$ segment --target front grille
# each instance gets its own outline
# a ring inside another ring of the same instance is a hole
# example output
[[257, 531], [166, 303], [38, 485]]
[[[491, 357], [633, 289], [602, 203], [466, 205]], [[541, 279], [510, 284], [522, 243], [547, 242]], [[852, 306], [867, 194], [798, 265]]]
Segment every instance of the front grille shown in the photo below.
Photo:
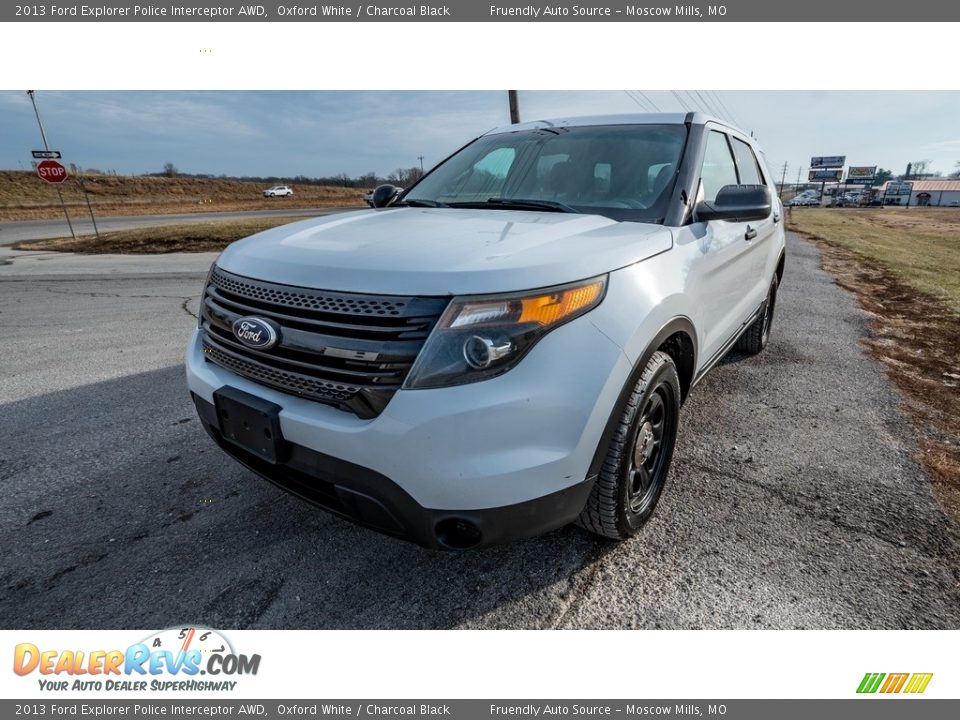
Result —
[[[294, 287], [241, 277], [215, 267], [204, 293], [201, 309], [202, 344], [206, 359], [248, 379], [291, 394], [328, 404], [367, 419], [380, 414], [404, 381], [424, 342], [448, 303], [448, 299], [351, 294]], [[264, 318], [280, 328], [280, 343], [268, 350], [254, 350], [239, 342], [232, 332], [233, 321], [246, 316]]]

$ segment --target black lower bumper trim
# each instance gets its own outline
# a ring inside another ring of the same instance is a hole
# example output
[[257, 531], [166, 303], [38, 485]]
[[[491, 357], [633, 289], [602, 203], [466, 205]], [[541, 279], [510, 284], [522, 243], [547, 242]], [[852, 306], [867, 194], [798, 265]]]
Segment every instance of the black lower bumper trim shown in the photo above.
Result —
[[[428, 548], [455, 550], [508, 542], [540, 534], [573, 522], [583, 508], [593, 484], [593, 478], [558, 492], [513, 505], [475, 510], [437, 510], [423, 507], [398, 485], [387, 477], [368, 468], [321, 453], [287, 441], [282, 459], [272, 463], [227, 440], [222, 434], [214, 405], [192, 394], [199, 416], [206, 431], [222, 449], [251, 470], [285, 490], [328, 511], [380, 532], [411, 541]], [[451, 528], [460, 528], [464, 532], [452, 533]]]

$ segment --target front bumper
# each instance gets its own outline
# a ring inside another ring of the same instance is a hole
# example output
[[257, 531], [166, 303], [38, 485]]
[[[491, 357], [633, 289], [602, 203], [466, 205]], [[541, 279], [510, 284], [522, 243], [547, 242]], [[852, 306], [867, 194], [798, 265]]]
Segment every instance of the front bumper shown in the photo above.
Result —
[[219, 430], [215, 405], [193, 395], [198, 414], [205, 430], [222, 449], [251, 470], [283, 489], [319, 507], [369, 528], [431, 548], [450, 550], [460, 550], [511, 541], [540, 534], [573, 522], [585, 504], [593, 482], [582, 482], [552, 494], [513, 505], [475, 510], [440, 510], [423, 507], [391, 479], [368, 468], [329, 456], [299, 445], [287, 443], [284, 459], [277, 463], [270, 463], [226, 440]]
[[[593, 481], [588, 472], [609, 414], [632, 367], [623, 352], [584, 317], [550, 333], [509, 373], [478, 383], [442, 389], [398, 391], [379, 417], [366, 421], [343, 411], [262, 386], [204, 360], [198, 330], [187, 351], [187, 383], [207, 430], [226, 451], [262, 476], [323, 507], [377, 529], [432, 547], [458, 547], [458, 541], [443, 540], [457, 518], [478, 529], [482, 545], [545, 532], [574, 520], [584, 505]], [[280, 406], [280, 431], [290, 450], [284, 462], [272, 465], [223, 439], [218, 429], [212, 394], [226, 385]]]

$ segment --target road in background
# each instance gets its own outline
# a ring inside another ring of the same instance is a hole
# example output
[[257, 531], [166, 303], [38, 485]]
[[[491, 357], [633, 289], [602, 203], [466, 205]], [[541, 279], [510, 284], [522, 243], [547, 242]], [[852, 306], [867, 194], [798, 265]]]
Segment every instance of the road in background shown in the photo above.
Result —
[[[898, 396], [881, 369], [860, 350], [866, 318], [822, 270], [814, 248], [791, 236], [771, 344], [761, 356], [725, 360], [693, 391], [681, 415], [681, 431], [667, 490], [651, 523], [633, 540], [620, 544], [600, 541], [573, 526], [513, 545], [459, 554], [436, 553], [364, 530], [303, 503], [253, 475], [224, 455], [200, 429], [185, 388], [182, 357], [209, 257], [138, 258], [139, 266], [118, 267], [109, 255], [71, 272], [71, 256], [43, 267], [61, 271], [32, 276], [16, 272], [19, 259], [0, 269], [3, 383], [0, 387], [0, 472], [6, 500], [0, 505], [0, 625], [9, 628], [163, 628], [187, 621], [220, 628], [421, 628], [476, 627], [541, 628], [960, 628], [960, 529], [932, 500], [928, 481], [911, 457], [916, 451], [909, 423], [897, 410]], [[110, 278], [91, 275], [98, 261], [114, 269]]]
[[[230, 212], [194, 213], [105, 217], [97, 217], [97, 227], [101, 233], [122, 230], [187, 223], [214, 222], [276, 217], [314, 217], [363, 208], [331, 208], [285, 209]], [[70, 236], [70, 231], [64, 219], [58, 219], [0, 222], [0, 246], [26, 241]], [[94, 229], [89, 217], [77, 213], [70, 217], [77, 235], [94, 234]]]

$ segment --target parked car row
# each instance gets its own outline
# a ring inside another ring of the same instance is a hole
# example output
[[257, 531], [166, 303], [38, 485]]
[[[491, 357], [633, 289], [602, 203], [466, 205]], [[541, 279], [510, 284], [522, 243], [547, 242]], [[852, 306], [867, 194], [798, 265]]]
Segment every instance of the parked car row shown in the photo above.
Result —
[[818, 192], [814, 190], [805, 190], [790, 200], [788, 204], [792, 206], [820, 206], [820, 197]]

